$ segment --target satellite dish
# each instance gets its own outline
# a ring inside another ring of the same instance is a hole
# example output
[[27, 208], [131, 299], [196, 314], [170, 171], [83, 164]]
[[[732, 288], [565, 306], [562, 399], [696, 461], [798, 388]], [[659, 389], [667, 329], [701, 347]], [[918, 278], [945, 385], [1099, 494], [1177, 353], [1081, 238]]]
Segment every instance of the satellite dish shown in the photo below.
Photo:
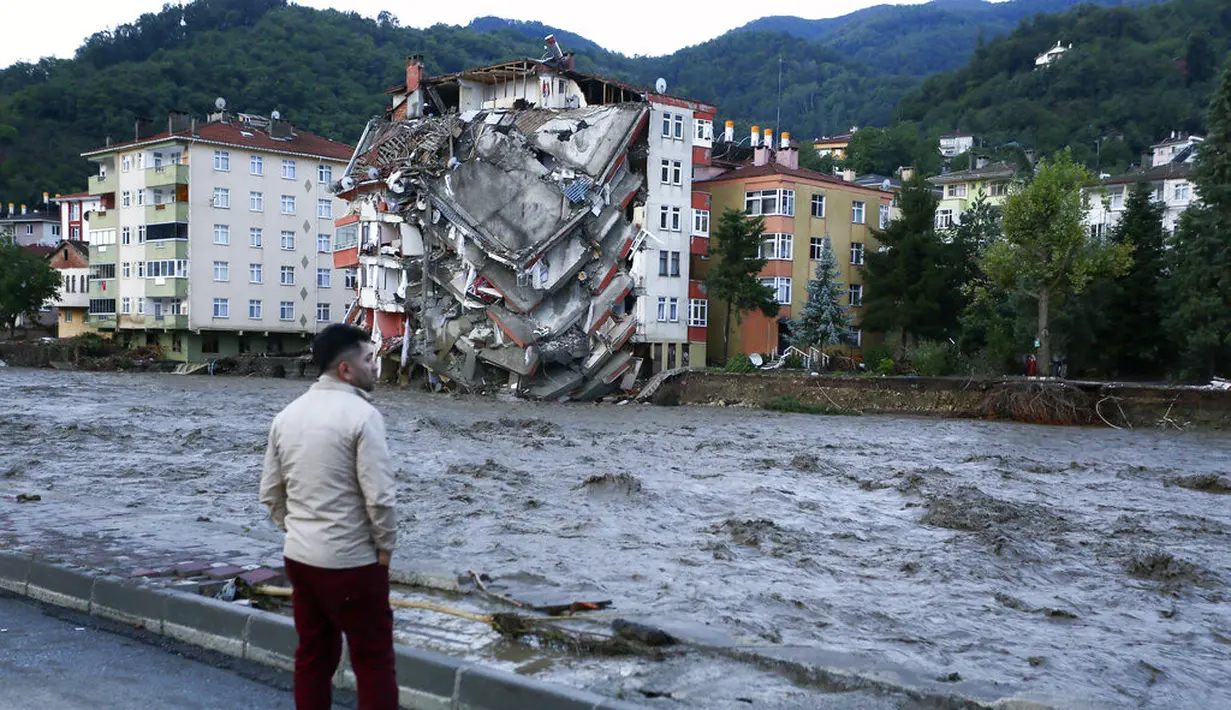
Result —
[[218, 97], [215, 101], [215, 106], [217, 110], [224, 110], [226, 107], [226, 101], [223, 97]]
[[274, 120], [279, 120], [281, 119], [281, 115], [279, 111], [275, 110], [271, 112], [271, 118]]
[[764, 361], [763, 357], [758, 353], [754, 353], [749, 356], [749, 360], [754, 366], [759, 368], [763, 365]]
[[661, 94], [666, 92], [667, 84], [666, 79], [661, 77], [656, 80], [655, 87], [656, 91]]
[[886, 178], [882, 183], [882, 191], [890, 191], [891, 187], [891, 183], [890, 179]]

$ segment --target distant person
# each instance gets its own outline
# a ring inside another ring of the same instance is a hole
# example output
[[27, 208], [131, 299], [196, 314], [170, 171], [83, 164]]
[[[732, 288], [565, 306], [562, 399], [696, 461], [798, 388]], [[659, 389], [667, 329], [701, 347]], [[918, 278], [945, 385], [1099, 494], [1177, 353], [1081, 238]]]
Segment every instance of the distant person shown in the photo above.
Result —
[[294, 695], [297, 710], [331, 709], [331, 681], [341, 657], [342, 635], [346, 636], [357, 681], [359, 710], [395, 710], [398, 706], [388, 566], [396, 543], [395, 486], [383, 417], [370, 401], [377, 377], [374, 350], [366, 332], [350, 325], [332, 324], [317, 334], [311, 352], [321, 374], [317, 382], [274, 418], [269, 435], [259, 500], [269, 508], [271, 517], [285, 532], [284, 559], [293, 594], [294, 621], [299, 640], [295, 656]]

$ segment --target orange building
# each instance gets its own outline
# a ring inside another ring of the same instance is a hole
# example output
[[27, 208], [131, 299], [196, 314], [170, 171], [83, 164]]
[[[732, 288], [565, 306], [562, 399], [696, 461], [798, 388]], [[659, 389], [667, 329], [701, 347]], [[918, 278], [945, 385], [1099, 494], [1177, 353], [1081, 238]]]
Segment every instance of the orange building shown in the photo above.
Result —
[[[744, 313], [738, 323], [732, 323], [728, 356], [737, 352], [771, 354], [785, 349], [782, 319], [799, 315], [807, 299], [807, 282], [812, 279], [825, 238], [829, 240], [839, 267], [839, 276], [847, 286], [846, 301], [853, 314], [852, 344], [857, 348], [862, 344], [860, 324], [864, 286], [861, 268], [867, 254], [880, 248], [872, 230], [886, 226], [893, 210], [893, 193], [798, 167], [798, 150], [789, 144], [789, 134], [783, 134], [782, 145], [776, 148], [768, 130], [764, 142], [755, 136], [752, 160], [693, 184], [697, 190], [709, 193], [715, 224], [722, 211], [733, 208], [766, 217], [762, 255], [770, 260], [759, 274], [763, 283], [776, 289], [781, 309], [778, 318], [767, 318], [759, 312]], [[708, 321], [709, 351], [714, 361], [722, 361], [727, 317], [723, 303], [712, 301], [709, 305]], [[708, 268], [708, 238], [705, 245], [693, 245], [694, 273], [703, 274]]]

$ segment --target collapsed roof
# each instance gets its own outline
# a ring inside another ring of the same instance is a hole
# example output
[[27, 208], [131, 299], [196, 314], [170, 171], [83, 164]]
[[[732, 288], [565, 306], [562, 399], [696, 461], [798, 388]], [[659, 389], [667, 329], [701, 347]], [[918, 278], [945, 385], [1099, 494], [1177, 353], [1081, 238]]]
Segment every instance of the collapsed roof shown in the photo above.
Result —
[[397, 283], [362, 284], [374, 297], [363, 307], [406, 314], [406, 337], [388, 347], [401, 346], [403, 365], [411, 360], [466, 387], [512, 383], [525, 397], [594, 399], [632, 381], [641, 365], [626, 347], [637, 326], [632, 315], [631, 254], [642, 230], [633, 223], [631, 206], [642, 190], [649, 105], [631, 102], [571, 109], [486, 110], [371, 124], [340, 187], [350, 194], [364, 224], [359, 243], [362, 264], [397, 274]]

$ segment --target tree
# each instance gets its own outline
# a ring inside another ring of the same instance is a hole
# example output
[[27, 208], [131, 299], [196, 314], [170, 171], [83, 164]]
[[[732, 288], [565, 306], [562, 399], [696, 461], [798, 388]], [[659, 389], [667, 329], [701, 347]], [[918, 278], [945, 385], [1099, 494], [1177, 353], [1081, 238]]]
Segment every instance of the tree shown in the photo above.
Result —
[[1171, 340], [1164, 324], [1165, 308], [1162, 283], [1166, 269], [1164, 254], [1162, 217], [1163, 207], [1152, 202], [1149, 184], [1142, 182], [1129, 195], [1123, 216], [1110, 235], [1112, 244], [1127, 245], [1133, 249], [1133, 262], [1126, 274], [1110, 282], [1106, 300], [1101, 303], [1104, 325], [1094, 331], [1098, 336], [1095, 343], [1106, 373], [1113, 375], [1157, 375], [1163, 372], [1171, 358]]
[[17, 320], [23, 315], [32, 316], [55, 298], [61, 285], [61, 274], [45, 259], [23, 248], [7, 235], [0, 235], [0, 328], [7, 328], [11, 336], [15, 334]]
[[834, 161], [831, 154], [820, 155], [813, 145], [805, 144], [800, 146], [799, 151], [799, 161], [800, 167], [829, 175], [833, 175]]
[[761, 256], [762, 235], [764, 231], [764, 218], [752, 217], [737, 209], [725, 209], [711, 234], [709, 255], [717, 257], [717, 261], [706, 275], [705, 281], [710, 299], [726, 303], [726, 319], [723, 344], [723, 360], [727, 360], [732, 316], [740, 320], [745, 311], [759, 310], [768, 317], [775, 317], [779, 311], [775, 290], [760, 283], [757, 275], [769, 261]]
[[1095, 275], [1124, 273], [1130, 263], [1132, 249], [1130, 245], [1101, 243], [1091, 239], [1082, 219], [1088, 210], [1088, 199], [1083, 190], [1092, 180], [1085, 168], [1074, 162], [1067, 149], [1051, 159], [1041, 161], [1035, 178], [1020, 191], [1007, 197], [1003, 206], [1003, 235], [988, 248], [981, 261], [982, 270], [1005, 290], [1024, 292], [1037, 302], [1037, 323], [1040, 365], [1046, 367], [1051, 357], [1051, 335], [1049, 320], [1053, 303], [1062, 296], [1079, 293]]
[[875, 236], [882, 246], [880, 251], [868, 254], [863, 272], [867, 290], [862, 328], [877, 332], [900, 330], [904, 348], [912, 336], [918, 338], [941, 339], [955, 335], [965, 298], [961, 290], [967, 278], [966, 258], [951, 239], [947, 244], [935, 230], [935, 217], [938, 199], [919, 175], [904, 186], [900, 195], [901, 214]]
[[1231, 60], [1209, 107], [1209, 133], [1197, 153], [1194, 183], [1202, 204], [1190, 208], [1183, 214], [1175, 238], [1170, 289], [1171, 316], [1168, 322], [1192, 370], [1206, 378], [1231, 365]]
[[899, 167], [908, 166], [915, 167], [918, 174], [933, 174], [939, 171], [941, 160], [937, 140], [925, 140], [919, 134], [915, 125], [910, 123], [900, 123], [891, 128], [864, 127], [854, 133], [847, 148], [845, 166], [861, 174], [873, 173], [892, 176]]
[[1208, 36], [1203, 32], [1197, 31], [1189, 36], [1186, 47], [1185, 60], [1187, 74], [1186, 79], [1189, 86], [1206, 81], [1214, 77], [1217, 69], [1217, 56], [1211, 45]]
[[801, 348], [817, 345], [822, 346], [838, 344], [850, 328], [851, 320], [850, 309], [841, 301], [846, 290], [840, 278], [837, 263], [832, 250], [829, 239], [824, 239], [821, 257], [817, 263], [814, 279], [809, 281], [807, 287], [807, 300], [798, 319], [793, 321], [793, 330], [790, 340], [792, 345]]

